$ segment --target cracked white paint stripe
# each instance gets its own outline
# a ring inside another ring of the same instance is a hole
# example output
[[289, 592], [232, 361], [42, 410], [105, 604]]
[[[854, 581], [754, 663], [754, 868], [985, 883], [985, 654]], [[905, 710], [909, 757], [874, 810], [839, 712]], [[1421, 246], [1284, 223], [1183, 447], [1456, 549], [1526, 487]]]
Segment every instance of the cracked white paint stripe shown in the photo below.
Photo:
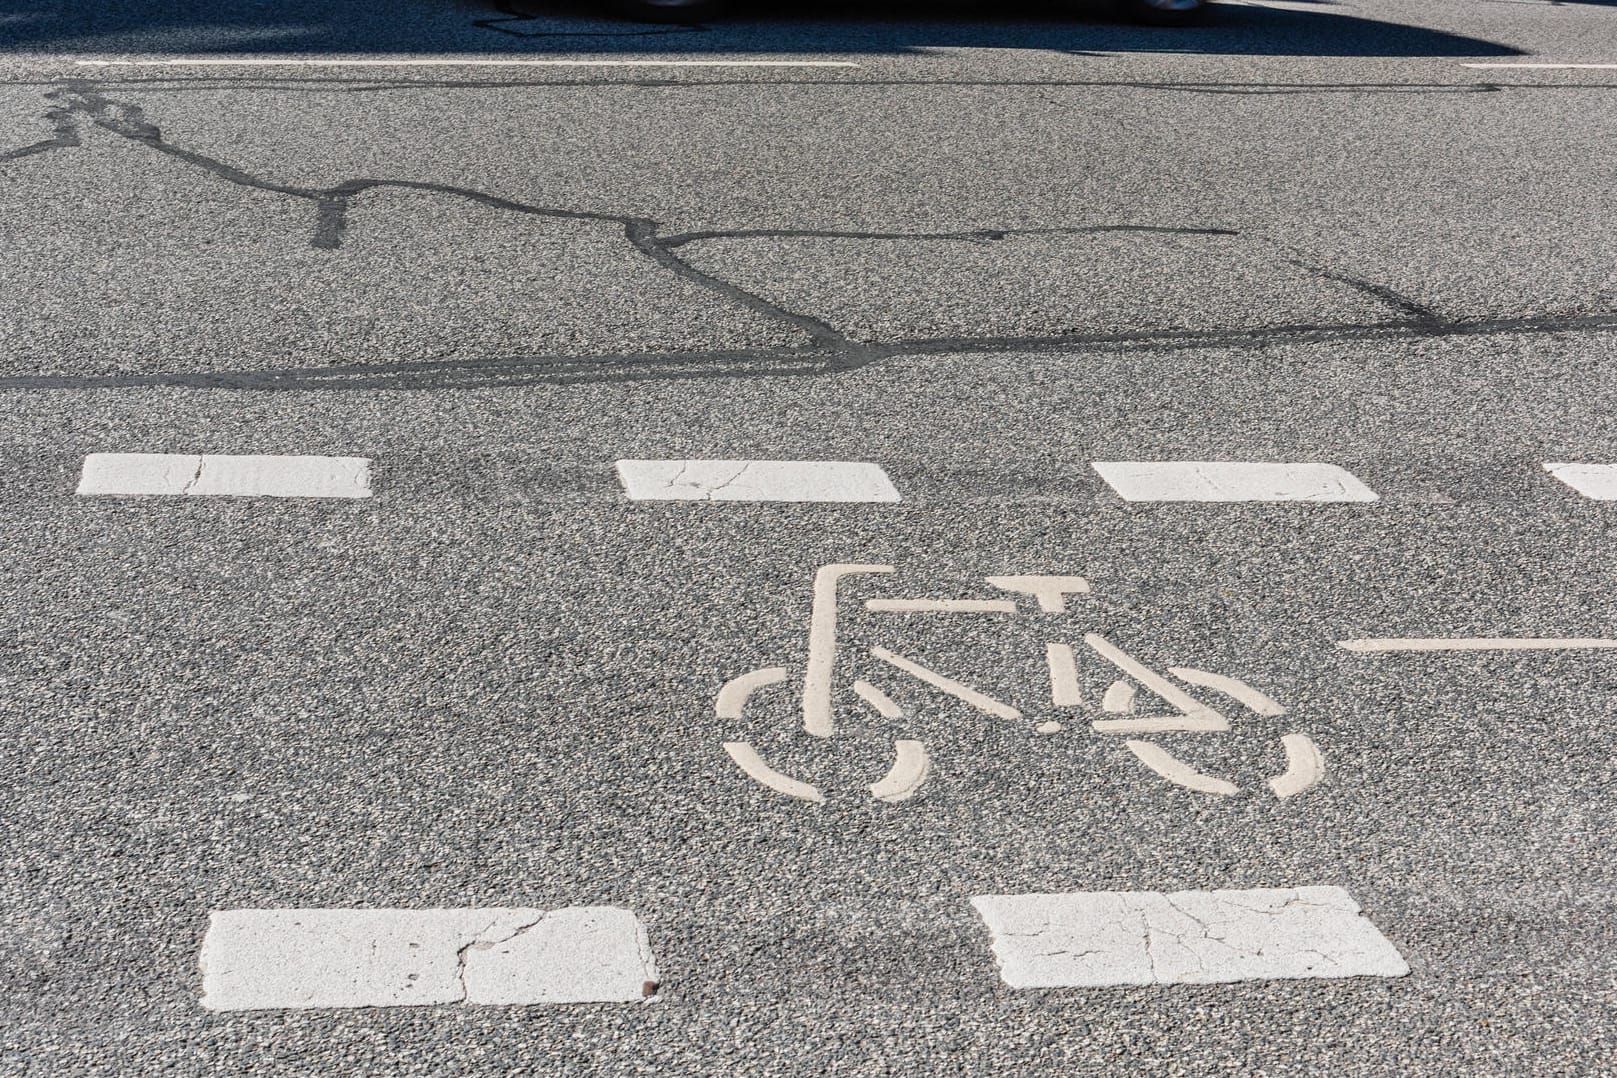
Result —
[[1610, 501], [1617, 500], [1617, 465], [1612, 464], [1547, 462], [1542, 465], [1547, 472], [1585, 497], [1592, 500]]
[[1336, 886], [1272, 889], [1157, 892], [1096, 892], [977, 896], [971, 901], [991, 932], [992, 946], [1003, 982], [1014, 988], [1038, 988], [1200, 984], [1294, 978], [1397, 977], [1410, 972], [1399, 952], [1365, 916], [1347, 892]]
[[1379, 496], [1348, 471], [1332, 464], [1181, 461], [1115, 461], [1091, 463], [1093, 468], [1124, 500], [1147, 502], [1373, 502]]
[[200, 956], [204, 1008], [217, 1011], [438, 1005], [458, 1003], [497, 1005], [640, 1001], [655, 992], [658, 978], [647, 935], [632, 911], [614, 907], [577, 907], [548, 911], [526, 908], [446, 909], [247, 909], [212, 912]]
[[615, 464], [626, 495], [632, 500], [771, 501], [788, 502], [899, 502], [900, 496], [883, 469], [875, 463], [823, 461], [664, 460], [619, 460]]
[[221, 496], [311, 498], [367, 498], [371, 496], [370, 459], [359, 457], [122, 453], [99, 453], [86, 456], [76, 494], [83, 496]]

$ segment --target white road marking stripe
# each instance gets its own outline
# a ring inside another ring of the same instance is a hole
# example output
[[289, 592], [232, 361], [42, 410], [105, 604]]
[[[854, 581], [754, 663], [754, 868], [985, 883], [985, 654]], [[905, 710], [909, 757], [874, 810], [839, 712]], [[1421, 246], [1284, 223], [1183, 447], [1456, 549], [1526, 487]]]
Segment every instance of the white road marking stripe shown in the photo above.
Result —
[[1271, 697], [1235, 678], [1193, 668], [1169, 666], [1169, 673], [1189, 684], [1212, 689], [1230, 697], [1257, 714], [1272, 717], [1286, 715], [1286, 709]]
[[784, 667], [773, 667], [756, 670], [731, 679], [722, 686], [716, 700], [716, 714], [719, 718], [737, 720], [741, 718], [747, 700], [759, 688], [777, 684], [785, 680], [788, 675]]
[[1585, 463], [1547, 462], [1542, 465], [1548, 473], [1589, 499], [1607, 501], [1617, 500], [1617, 465]]
[[1284, 799], [1305, 791], [1319, 782], [1324, 777], [1324, 761], [1316, 745], [1306, 734], [1284, 734], [1281, 740], [1286, 755], [1287, 769], [1283, 774], [1270, 778], [1267, 783], [1278, 798]]
[[822, 461], [652, 460], [619, 460], [615, 464], [626, 495], [632, 500], [776, 501], [781, 502], [898, 502], [901, 498], [882, 468], [875, 463]]
[[1346, 650], [1363, 653], [1463, 651], [1566, 650], [1599, 649], [1617, 648], [1617, 640], [1586, 638], [1366, 638], [1339, 641], [1339, 646]]
[[1460, 63], [1461, 67], [1477, 69], [1522, 69], [1526, 70], [1541, 69], [1609, 70], [1617, 70], [1617, 64], [1607, 63], [1562, 63], [1540, 62], [1492, 62], [1490, 63]]
[[989, 929], [1002, 981], [1014, 988], [1042, 988], [1211, 983], [1291, 978], [1396, 977], [1410, 972], [1397, 950], [1366, 917], [1347, 892], [1337, 887], [1161, 892], [1097, 892], [978, 896], [971, 900]]
[[1264, 502], [1375, 502], [1379, 496], [1349, 472], [1334, 465], [1322, 463], [1277, 463], [1182, 461], [1117, 461], [1092, 463], [1092, 467], [1125, 501]]
[[837, 593], [840, 580], [845, 576], [869, 574], [889, 574], [895, 572], [894, 566], [870, 564], [834, 564], [821, 567], [816, 573], [813, 586], [808, 649], [803, 694], [804, 730], [812, 736], [831, 737], [835, 730], [831, 694], [836, 652]]
[[876, 799], [888, 803], [899, 803], [913, 797], [926, 780], [930, 770], [930, 760], [922, 742], [911, 740], [897, 740], [895, 744], [895, 761], [887, 774], [880, 780], [869, 785], [868, 789]]
[[1239, 788], [1226, 780], [1202, 773], [1184, 763], [1165, 750], [1153, 743], [1136, 740], [1126, 740], [1125, 745], [1138, 759], [1156, 774], [1171, 782], [1197, 792], [1220, 796], [1232, 796], [1239, 793]]
[[881, 690], [868, 682], [861, 679], [853, 681], [853, 689], [858, 697], [873, 708], [884, 718], [893, 719], [904, 717], [902, 708]]
[[233, 58], [209, 57], [145, 60], [74, 60], [75, 66], [94, 67], [272, 67], [276, 66], [332, 68], [355, 67], [617, 67], [632, 68], [655, 67], [709, 68], [859, 68], [860, 64], [843, 61], [769, 60], [624, 60], [426, 58], [387, 59], [369, 58], [339, 59], [271, 58]]
[[1021, 720], [1021, 712], [961, 683], [933, 671], [877, 645], [870, 650], [873, 656], [973, 706], [986, 713], [1008, 721]]
[[1016, 613], [1015, 601], [1003, 600], [874, 598], [865, 601], [866, 609], [877, 612], [996, 613]]
[[1051, 681], [1052, 705], [1061, 708], [1079, 707], [1082, 702], [1076, 667], [1076, 661], [1072, 647], [1066, 643], [1051, 642], [1046, 644], [1047, 664]]
[[449, 909], [246, 909], [213, 912], [200, 953], [205, 1007], [214, 1011], [400, 1006], [462, 1003], [496, 1005], [639, 1001], [654, 992], [658, 977], [647, 935], [632, 911], [613, 907], [579, 907], [548, 911], [525, 908]]
[[[1179, 711], [1180, 715], [1169, 717], [1148, 717], [1094, 721], [1090, 724], [1096, 732], [1224, 732], [1230, 730], [1228, 720], [1218, 711], [1199, 701], [1101, 636], [1091, 633], [1083, 638], [1091, 649]], [[1108, 691], [1107, 700], [1113, 703], [1122, 703], [1121, 698], [1113, 698]], [[1134, 697], [1131, 693], [1126, 700], [1132, 706]], [[1113, 708], [1103, 704], [1107, 711]]]
[[86, 456], [76, 494], [83, 496], [220, 496], [314, 498], [367, 498], [371, 496], [370, 459], [358, 457], [270, 456], [193, 454], [104, 453]]
[[787, 796], [806, 801], [823, 802], [825, 797], [813, 785], [794, 779], [772, 768], [750, 744], [745, 742], [723, 742], [722, 746], [735, 763], [750, 777], [761, 784]]
[[1089, 584], [1084, 578], [1073, 576], [1041, 575], [1013, 575], [1009, 576], [992, 576], [985, 578], [986, 582], [998, 588], [1032, 596], [1037, 600], [1041, 611], [1049, 613], [1061, 613], [1066, 611], [1065, 596], [1069, 594], [1088, 594], [1090, 590]]

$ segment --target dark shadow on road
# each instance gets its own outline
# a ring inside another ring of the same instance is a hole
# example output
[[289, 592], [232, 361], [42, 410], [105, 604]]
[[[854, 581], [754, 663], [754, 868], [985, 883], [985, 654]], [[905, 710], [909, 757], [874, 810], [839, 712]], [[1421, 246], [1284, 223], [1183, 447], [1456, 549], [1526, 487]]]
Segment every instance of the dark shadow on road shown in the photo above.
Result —
[[882, 3], [740, 0], [731, 16], [706, 27], [656, 27], [617, 20], [583, 0], [258, 0], [16, 0], [0, 19], [0, 48], [65, 53], [123, 53], [187, 55], [240, 52], [259, 54], [649, 54], [665, 53], [904, 54], [934, 48], [1038, 49], [1081, 53], [1155, 52], [1322, 57], [1464, 57], [1518, 55], [1518, 50], [1490, 40], [1352, 15], [1323, 0], [1313, 8], [1274, 9], [1231, 4], [1219, 6], [1203, 25], [1179, 29], [1148, 28], [1108, 20], [1105, 3], [925, 3], [909, 0]]

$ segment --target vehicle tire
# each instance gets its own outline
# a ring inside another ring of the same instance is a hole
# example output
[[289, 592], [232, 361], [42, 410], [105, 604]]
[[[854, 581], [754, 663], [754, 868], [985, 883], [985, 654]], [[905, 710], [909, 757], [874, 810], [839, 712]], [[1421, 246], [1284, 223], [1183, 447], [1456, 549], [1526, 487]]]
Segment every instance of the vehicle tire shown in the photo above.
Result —
[[1196, 22], [1205, 14], [1209, 6], [1208, 0], [1120, 0], [1120, 8], [1132, 20], [1158, 26], [1182, 26]]
[[724, 0], [610, 0], [610, 6], [615, 13], [634, 21], [670, 24], [692, 24], [704, 22], [719, 14], [724, 6]]

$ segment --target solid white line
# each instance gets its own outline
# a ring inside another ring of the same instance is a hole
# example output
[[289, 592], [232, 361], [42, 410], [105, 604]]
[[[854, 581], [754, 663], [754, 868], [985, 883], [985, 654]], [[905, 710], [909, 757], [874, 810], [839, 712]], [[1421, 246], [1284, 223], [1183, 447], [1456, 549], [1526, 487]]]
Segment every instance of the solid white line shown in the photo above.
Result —
[[355, 457], [219, 455], [214, 454], [103, 453], [86, 456], [76, 494], [83, 496], [210, 496], [320, 498], [367, 498], [371, 496], [370, 459]]
[[899, 502], [899, 494], [880, 465], [866, 462], [819, 461], [671, 460], [618, 460], [615, 465], [626, 495], [632, 500], [818, 502]]
[[277, 66], [337, 68], [348, 67], [577, 67], [784, 68], [859, 68], [860, 64], [843, 61], [771, 60], [619, 60], [431, 58], [385, 59], [224, 58], [209, 57], [153, 60], [76, 60], [74, 65], [92, 67], [271, 67]]
[[639, 1001], [654, 992], [658, 978], [647, 935], [632, 911], [613, 907], [578, 907], [549, 911], [527, 908], [445, 909], [246, 909], [212, 912], [199, 960], [203, 978], [202, 1006], [214, 1011], [401, 1006], [460, 1003], [495, 1005]]
[[1158, 892], [1088, 892], [976, 896], [971, 901], [988, 928], [1002, 981], [1018, 989], [1199, 984], [1296, 978], [1399, 977], [1410, 971], [1395, 947], [1362, 913], [1350, 895], [1341, 888], [1315, 886], [1283, 889]]
[[1463, 651], [1564, 650], [1599, 649], [1617, 648], [1617, 639], [1573, 638], [1366, 638], [1339, 641], [1339, 646], [1346, 650], [1361, 653]]
[[1491, 63], [1462, 63], [1458, 66], [1477, 69], [1566, 69], [1589, 70], [1617, 70], [1617, 64], [1607, 63], [1569, 63], [1523, 62], [1519, 63], [1505, 62], [1493, 62]]
[[1290, 463], [1209, 461], [1113, 461], [1092, 463], [1092, 467], [1123, 499], [1133, 502], [1376, 502], [1378, 495], [1350, 473], [1337, 466], [1318, 462]]
[[1592, 463], [1547, 462], [1542, 465], [1547, 472], [1585, 497], [1594, 500], [1608, 501], [1617, 500], [1617, 465]]

